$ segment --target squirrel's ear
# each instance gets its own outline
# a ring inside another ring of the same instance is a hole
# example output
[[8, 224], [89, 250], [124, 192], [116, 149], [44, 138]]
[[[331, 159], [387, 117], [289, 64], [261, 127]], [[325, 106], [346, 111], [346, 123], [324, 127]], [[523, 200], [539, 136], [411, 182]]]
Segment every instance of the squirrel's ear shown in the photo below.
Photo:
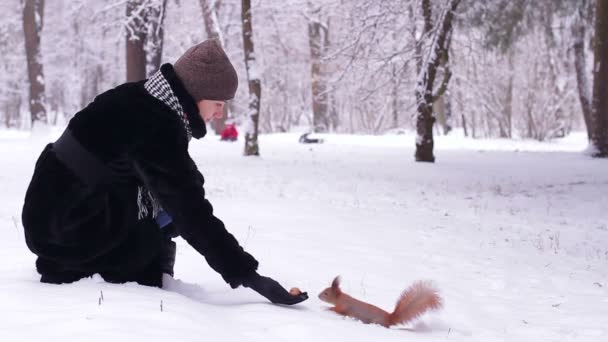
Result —
[[332, 282], [331, 287], [331, 288], [335, 290], [339, 290], [340, 282], [340, 275], [336, 276]]

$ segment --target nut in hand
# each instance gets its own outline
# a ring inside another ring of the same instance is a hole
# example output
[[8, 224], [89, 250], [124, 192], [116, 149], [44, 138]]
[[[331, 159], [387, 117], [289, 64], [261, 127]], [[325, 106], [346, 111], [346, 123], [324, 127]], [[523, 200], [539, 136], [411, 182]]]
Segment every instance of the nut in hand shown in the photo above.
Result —
[[295, 287], [289, 290], [289, 294], [293, 296], [297, 296], [301, 294], [302, 292], [299, 288]]

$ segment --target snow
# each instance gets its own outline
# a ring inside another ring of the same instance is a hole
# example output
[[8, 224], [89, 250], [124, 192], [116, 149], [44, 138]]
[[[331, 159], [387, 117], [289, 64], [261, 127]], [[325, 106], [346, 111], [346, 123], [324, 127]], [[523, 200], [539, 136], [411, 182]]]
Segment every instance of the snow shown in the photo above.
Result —
[[[561, 141], [545, 142], [464, 139], [460, 135], [435, 137], [436, 164], [414, 162], [413, 133], [372, 136], [323, 135], [325, 143], [316, 145], [297, 144], [299, 133], [260, 135], [261, 157], [242, 157], [242, 141], [226, 144], [213, 135], [191, 143], [191, 154], [207, 179], [206, 189], [217, 214], [246, 249], [260, 261], [260, 271], [289, 287], [296, 286], [310, 293], [311, 299], [294, 307], [275, 306], [248, 289], [231, 290], [183, 240], [179, 239], [175, 279], [166, 279], [165, 290], [131, 284], [107, 284], [97, 276], [64, 286], [41, 284], [33, 263], [35, 259], [24, 244], [20, 215], [22, 201], [36, 158], [46, 142], [58, 137], [60, 130], [50, 130], [30, 136], [22, 132], [0, 131], [0, 228], [3, 237], [0, 241], [0, 336], [2, 341], [294, 341], [594, 341], [608, 341], [608, 162], [581, 154], [588, 144], [584, 133], [577, 133]], [[441, 311], [429, 313], [411, 325], [387, 329], [343, 318], [325, 310], [326, 304], [315, 297], [338, 274], [342, 275], [344, 292], [389, 310], [401, 291], [417, 279], [431, 279], [439, 289], [446, 305]]]
[[248, 79], [250, 81], [260, 80], [260, 74], [258, 64], [254, 52], [253, 52], [248, 55], [248, 57], [246, 61], [247, 65], [247, 69]]

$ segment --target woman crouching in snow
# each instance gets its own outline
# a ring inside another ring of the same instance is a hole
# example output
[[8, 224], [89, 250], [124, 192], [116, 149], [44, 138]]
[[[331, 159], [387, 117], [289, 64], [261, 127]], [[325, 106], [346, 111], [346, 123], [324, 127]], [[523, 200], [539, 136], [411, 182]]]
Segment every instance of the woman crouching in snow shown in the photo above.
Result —
[[176, 247], [172, 237], [181, 236], [204, 257], [208, 263], [233, 289], [241, 285], [252, 288], [273, 303], [295, 304], [307, 299], [306, 293], [292, 295], [277, 282], [256, 272], [258, 263], [254, 257], [246, 252], [226, 229], [222, 221], [214, 216], [211, 204], [205, 197], [203, 177], [187, 151], [191, 136], [200, 140], [206, 133], [205, 121], [222, 117], [225, 101], [234, 97], [238, 84], [236, 71], [217, 41], [209, 40], [192, 47], [173, 64], [164, 64], [159, 71], [147, 80], [123, 84], [96, 97], [94, 101], [72, 118], [63, 134], [55, 143], [48, 144], [39, 157], [25, 199], [22, 216], [27, 247], [38, 256], [36, 266], [44, 283], [68, 283], [98, 273], [108, 282], [134, 281], [144, 285], [162, 287], [162, 273], [173, 275]]

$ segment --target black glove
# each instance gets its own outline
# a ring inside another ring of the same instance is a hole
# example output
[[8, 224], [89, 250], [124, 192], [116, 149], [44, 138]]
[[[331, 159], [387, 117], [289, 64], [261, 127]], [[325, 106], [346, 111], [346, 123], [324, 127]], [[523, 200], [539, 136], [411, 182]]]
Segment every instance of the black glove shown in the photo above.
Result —
[[272, 303], [290, 305], [296, 304], [308, 299], [307, 293], [303, 292], [298, 295], [292, 295], [276, 281], [269, 277], [260, 276], [257, 272], [255, 272], [243, 279], [243, 286], [248, 287], [252, 289], [272, 302]]

